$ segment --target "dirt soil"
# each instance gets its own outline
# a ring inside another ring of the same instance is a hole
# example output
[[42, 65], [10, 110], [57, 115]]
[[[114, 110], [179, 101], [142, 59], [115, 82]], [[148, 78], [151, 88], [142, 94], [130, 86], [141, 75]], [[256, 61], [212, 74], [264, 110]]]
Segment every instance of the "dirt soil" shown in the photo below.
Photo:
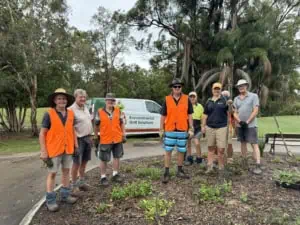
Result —
[[[121, 201], [111, 201], [112, 184], [106, 188], [100, 187], [99, 182], [99, 169], [94, 169], [87, 174], [87, 181], [92, 187], [91, 191], [82, 194], [78, 202], [73, 206], [62, 204], [59, 212], [53, 213], [48, 212], [44, 204], [34, 218], [31, 224], [52, 225], [120, 225], [168, 224], [177, 225], [189, 225], [193, 224], [210, 225], [258, 225], [262, 224], [267, 225], [295, 225], [300, 224], [300, 191], [280, 187], [276, 186], [272, 176], [275, 170], [288, 168], [293, 169], [300, 169], [300, 164], [295, 161], [291, 163], [286, 161], [283, 156], [279, 161], [279, 156], [274, 157], [268, 155], [264, 157], [263, 164], [265, 167], [263, 175], [257, 176], [246, 170], [242, 169], [239, 158], [235, 158], [235, 164], [229, 168], [230, 172], [226, 173], [226, 178], [232, 181], [232, 192], [226, 194], [222, 203], [211, 201], [199, 201], [194, 195], [198, 192], [201, 184], [213, 185], [222, 183], [217, 173], [209, 175], [204, 174], [205, 168], [195, 164], [184, 168], [187, 173], [192, 176], [190, 180], [182, 180], [174, 176], [167, 185], [161, 183], [161, 181], [151, 181], [154, 189], [152, 196], [141, 198], [131, 198]], [[140, 199], [154, 198], [156, 196], [162, 196], [162, 198], [176, 201], [169, 213], [164, 217], [160, 217], [158, 220], [150, 222], [145, 219], [144, 212], [139, 206]], [[163, 157], [153, 157], [127, 161], [122, 163], [122, 174], [126, 180], [124, 185], [140, 179], [135, 176], [134, 170], [139, 167], [154, 167], [163, 169]], [[109, 205], [108, 209], [103, 213], [99, 213], [96, 209], [99, 203], [105, 203]], [[173, 159], [173, 165], [175, 165], [175, 156]]]

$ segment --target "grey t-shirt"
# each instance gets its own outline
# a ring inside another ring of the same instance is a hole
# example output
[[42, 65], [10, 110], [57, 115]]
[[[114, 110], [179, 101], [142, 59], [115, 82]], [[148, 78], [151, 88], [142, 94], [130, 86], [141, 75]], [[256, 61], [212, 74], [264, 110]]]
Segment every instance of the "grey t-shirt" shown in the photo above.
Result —
[[[241, 100], [240, 95], [234, 98], [233, 107], [234, 105], [235, 110], [237, 110], [239, 117], [241, 121], [247, 121], [249, 118], [255, 107], [259, 107], [259, 99], [257, 94], [250, 92], [248, 92], [244, 98], [243, 100], [242, 98]], [[255, 117], [248, 125], [248, 127], [257, 127], [257, 120]]]

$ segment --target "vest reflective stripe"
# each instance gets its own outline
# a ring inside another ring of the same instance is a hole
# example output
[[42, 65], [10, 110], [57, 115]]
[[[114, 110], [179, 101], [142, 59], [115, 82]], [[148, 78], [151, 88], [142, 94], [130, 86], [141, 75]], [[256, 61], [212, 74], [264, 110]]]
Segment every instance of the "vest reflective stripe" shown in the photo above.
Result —
[[188, 96], [186, 95], [182, 95], [177, 105], [176, 104], [173, 98], [174, 97], [170, 95], [166, 97], [167, 115], [165, 121], [165, 131], [169, 132], [177, 130], [182, 131], [187, 131], [188, 129]]
[[55, 109], [51, 109], [48, 111], [50, 118], [51, 126], [46, 135], [46, 147], [48, 152], [48, 156], [51, 158], [58, 156], [65, 153], [68, 154], [73, 154], [74, 152], [74, 126], [73, 128], [74, 120], [74, 114], [72, 110], [67, 110], [67, 119], [65, 125], [63, 125], [63, 124], [57, 113]]
[[120, 109], [116, 107], [114, 109], [113, 115], [111, 120], [108, 115], [103, 109], [99, 109], [98, 114], [99, 112], [100, 124], [100, 144], [106, 144], [121, 143], [122, 141], [122, 137], [123, 135], [120, 123]]

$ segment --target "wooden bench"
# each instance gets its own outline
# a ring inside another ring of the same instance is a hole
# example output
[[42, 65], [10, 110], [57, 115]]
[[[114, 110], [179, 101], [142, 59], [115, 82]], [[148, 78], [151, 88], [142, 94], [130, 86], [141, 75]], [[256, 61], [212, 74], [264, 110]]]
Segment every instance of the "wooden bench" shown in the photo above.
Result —
[[[300, 134], [285, 134], [287, 133], [282, 134], [278, 133], [267, 133], [269, 134], [265, 134], [265, 142], [266, 144], [270, 143], [271, 144], [270, 151], [271, 154], [275, 154], [275, 146], [278, 145], [291, 146], [300, 146]], [[283, 143], [278, 143], [278, 142], [282, 142]]]

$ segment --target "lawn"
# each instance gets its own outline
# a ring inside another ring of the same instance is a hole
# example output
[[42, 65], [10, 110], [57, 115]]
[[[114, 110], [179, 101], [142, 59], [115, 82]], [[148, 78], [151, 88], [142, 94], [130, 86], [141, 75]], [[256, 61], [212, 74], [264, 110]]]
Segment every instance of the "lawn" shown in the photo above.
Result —
[[[38, 138], [31, 138], [27, 135], [20, 136], [14, 137], [11, 136], [3, 140], [0, 139], [0, 154], [18, 153], [23, 152], [33, 152], [39, 150], [38, 142]], [[300, 116], [279, 116], [278, 119], [281, 130], [285, 133], [300, 133]], [[265, 117], [263, 118], [259, 118], [258, 122], [259, 128], [259, 136], [262, 137], [267, 133], [277, 133], [277, 128], [273, 117]], [[39, 124], [40, 124], [44, 113], [48, 108], [39, 108], [37, 118]], [[30, 111], [28, 111], [28, 115], [26, 118], [26, 124], [30, 125]], [[136, 141], [137, 138], [132, 138], [128, 141]], [[146, 137], [143, 137], [142, 140], [144, 139]], [[140, 138], [138, 140], [142, 139]]]

